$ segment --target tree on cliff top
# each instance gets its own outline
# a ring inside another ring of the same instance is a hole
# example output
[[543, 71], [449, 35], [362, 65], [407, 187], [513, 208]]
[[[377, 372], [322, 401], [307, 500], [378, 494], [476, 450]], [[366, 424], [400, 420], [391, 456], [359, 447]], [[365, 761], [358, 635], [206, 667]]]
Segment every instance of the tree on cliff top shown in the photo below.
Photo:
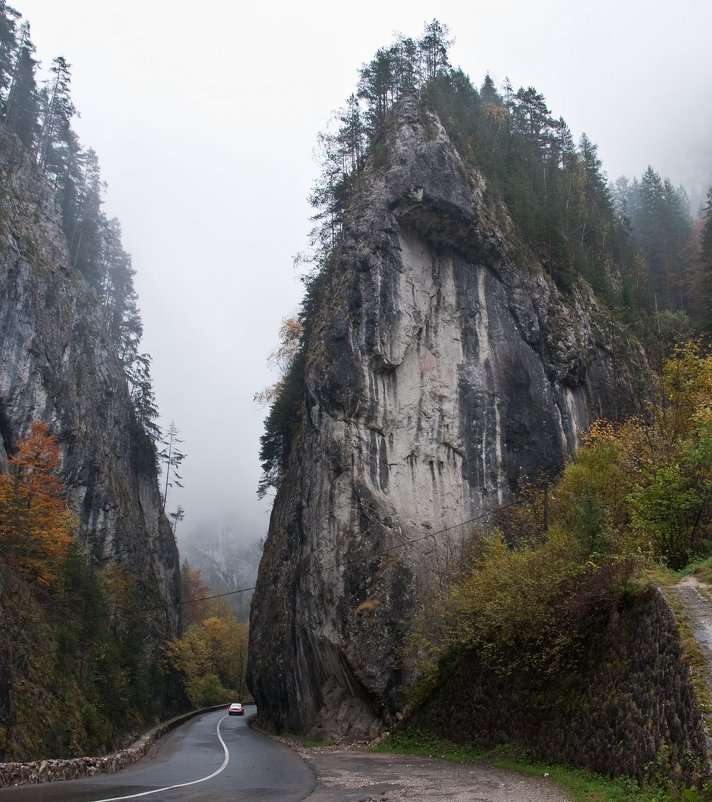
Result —
[[171, 422], [162, 441], [163, 448], [159, 453], [159, 457], [161, 461], [161, 465], [164, 476], [164, 487], [162, 495], [162, 509], [165, 511], [169, 488], [176, 487], [183, 487], [182, 482], [182, 478], [178, 471], [179, 468], [186, 456], [181, 450], [180, 445], [184, 442], [178, 437], [179, 431], [174, 421]]
[[30, 36], [29, 24], [25, 22], [21, 27], [21, 33], [4, 111], [4, 119], [8, 126], [15, 131], [23, 144], [28, 150], [32, 150], [38, 134], [39, 127], [37, 118], [39, 109], [35, 73], [37, 62], [34, 57], [35, 48], [31, 41]]

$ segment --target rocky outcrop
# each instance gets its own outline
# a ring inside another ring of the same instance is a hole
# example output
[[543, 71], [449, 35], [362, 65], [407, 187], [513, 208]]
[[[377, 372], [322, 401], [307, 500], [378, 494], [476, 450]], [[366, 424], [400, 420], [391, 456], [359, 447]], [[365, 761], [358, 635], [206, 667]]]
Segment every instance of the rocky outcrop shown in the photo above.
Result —
[[615, 417], [635, 408], [636, 376], [643, 373], [643, 358], [583, 281], [564, 296], [519, 238], [505, 210], [489, 197], [484, 177], [463, 162], [436, 116], [413, 95], [398, 103], [383, 139], [375, 145], [346, 215], [343, 239], [329, 273], [307, 349], [304, 414], [275, 503], [252, 610], [249, 678], [262, 725], [337, 737], [375, 734], [403, 708], [402, 689], [409, 673], [401, 658], [404, 633], [426, 585], [442, 578], [474, 523], [506, 501], [521, 478], [560, 469], [582, 432], [596, 417]]
[[70, 490], [71, 502], [80, 519], [80, 537], [94, 556], [124, 562], [147, 592], [157, 591], [160, 599], [168, 603], [164, 632], [156, 633], [156, 641], [178, 632], [180, 581], [178, 555], [171, 528], [162, 511], [154, 466], [145, 467], [132, 430], [131, 404], [126, 379], [118, 356], [104, 334], [96, 295], [70, 263], [65, 238], [60, 228], [54, 195], [17, 139], [5, 129], [0, 127], [0, 469], [7, 468], [7, 459], [18, 439], [27, 434], [31, 421], [45, 421], [60, 438], [63, 456], [63, 477]]

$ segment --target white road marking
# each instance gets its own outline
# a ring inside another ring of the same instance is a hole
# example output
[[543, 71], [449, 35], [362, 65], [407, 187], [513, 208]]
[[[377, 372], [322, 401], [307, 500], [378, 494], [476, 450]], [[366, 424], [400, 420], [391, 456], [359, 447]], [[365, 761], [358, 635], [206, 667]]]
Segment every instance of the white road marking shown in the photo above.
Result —
[[173, 785], [139, 793], [122, 796], [100, 799], [93, 802], [116, 802], [120, 800], [134, 799], [166, 791], [189, 786], [206, 782], [218, 775], [225, 769], [229, 761], [229, 751], [220, 733], [220, 726], [227, 716], [225, 715], [218, 721], [216, 733], [224, 751], [224, 759], [222, 765], [215, 771], [211, 774], [203, 778], [188, 782]]

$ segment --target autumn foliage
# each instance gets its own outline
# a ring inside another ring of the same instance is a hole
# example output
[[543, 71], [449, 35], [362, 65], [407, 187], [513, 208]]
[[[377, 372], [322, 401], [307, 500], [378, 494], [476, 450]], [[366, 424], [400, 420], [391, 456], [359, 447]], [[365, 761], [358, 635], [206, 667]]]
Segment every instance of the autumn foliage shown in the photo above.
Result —
[[577, 452], [556, 482], [527, 485], [517, 502], [497, 518], [497, 527], [488, 536], [473, 535], [468, 558], [446, 594], [435, 592], [413, 630], [412, 643], [425, 682], [415, 693], [427, 692], [428, 683], [436, 682], [441, 658], [459, 650], [475, 650], [493, 670], [505, 674], [515, 669], [543, 674], [564, 673], [573, 666], [625, 596], [645, 581], [646, 571], [664, 566], [677, 570], [696, 560], [712, 563], [712, 359], [694, 341], [679, 345], [657, 378], [651, 399], [641, 415], [619, 424], [599, 420], [587, 431]]
[[182, 567], [182, 584], [184, 608], [184, 621], [187, 625], [182, 637], [167, 643], [167, 658], [169, 663], [181, 676], [185, 692], [191, 704], [196, 707], [224, 702], [230, 699], [244, 699], [247, 690], [245, 685], [248, 631], [246, 625], [237, 620], [228, 602], [224, 599], [208, 599], [209, 592], [200, 572], [186, 563]]
[[55, 436], [50, 433], [46, 424], [38, 422], [31, 424], [29, 436], [18, 443], [16, 453], [9, 461], [9, 473], [0, 474], [0, 553], [6, 564], [35, 579], [40, 585], [51, 585], [57, 576], [58, 569], [71, 541], [76, 522], [65, 501], [65, 488], [59, 475], [60, 461], [59, 445]]
[[575, 461], [567, 467], [556, 489], [552, 502], [553, 518], [593, 552], [622, 554], [634, 552], [646, 558], [659, 561], [673, 568], [680, 568], [693, 559], [709, 554], [712, 543], [712, 356], [704, 355], [696, 343], [690, 342], [678, 347], [658, 378], [654, 396], [643, 415], [616, 426], [603, 422], [596, 423], [588, 433]]

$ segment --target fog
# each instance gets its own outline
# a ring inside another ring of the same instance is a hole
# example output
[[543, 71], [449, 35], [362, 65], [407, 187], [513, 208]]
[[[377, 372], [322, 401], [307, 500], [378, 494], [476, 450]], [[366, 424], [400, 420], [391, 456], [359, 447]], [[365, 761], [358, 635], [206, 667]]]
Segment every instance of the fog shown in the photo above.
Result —
[[712, 6], [707, 0], [681, 0], [673, 5], [652, 0], [600, 0], [595, 3], [548, 0], [403, 1], [342, 4], [327, 2], [241, 4], [210, 0], [197, 4], [173, 0], [17, 0], [11, 3], [30, 21], [38, 58], [47, 66], [55, 55], [64, 55], [72, 65], [74, 101], [83, 116], [74, 123], [83, 144], [96, 149], [108, 187], [105, 210], [122, 221], [125, 248], [132, 254], [144, 323], [144, 349], [152, 355], [154, 384], [164, 426], [174, 419], [184, 441], [183, 488], [171, 491], [167, 508], [185, 507], [180, 535], [213, 530], [227, 520], [237, 536], [253, 540], [265, 535], [270, 504], [256, 500], [259, 440], [264, 411], [253, 402], [253, 394], [274, 380], [267, 365], [281, 319], [297, 310], [301, 287], [291, 258], [306, 246], [310, 212], [306, 198], [319, 169], [312, 155], [317, 133], [355, 88], [357, 68], [398, 32], [416, 37], [435, 14], [456, 39], [449, 56], [479, 85], [488, 70], [498, 85], [508, 76], [514, 87], [533, 85], [544, 94], [555, 117], [564, 116], [577, 139], [584, 130], [596, 144], [609, 178], [639, 176], [649, 164], [677, 184], [684, 184], [698, 203], [712, 180], [712, 70], [709, 52]]

